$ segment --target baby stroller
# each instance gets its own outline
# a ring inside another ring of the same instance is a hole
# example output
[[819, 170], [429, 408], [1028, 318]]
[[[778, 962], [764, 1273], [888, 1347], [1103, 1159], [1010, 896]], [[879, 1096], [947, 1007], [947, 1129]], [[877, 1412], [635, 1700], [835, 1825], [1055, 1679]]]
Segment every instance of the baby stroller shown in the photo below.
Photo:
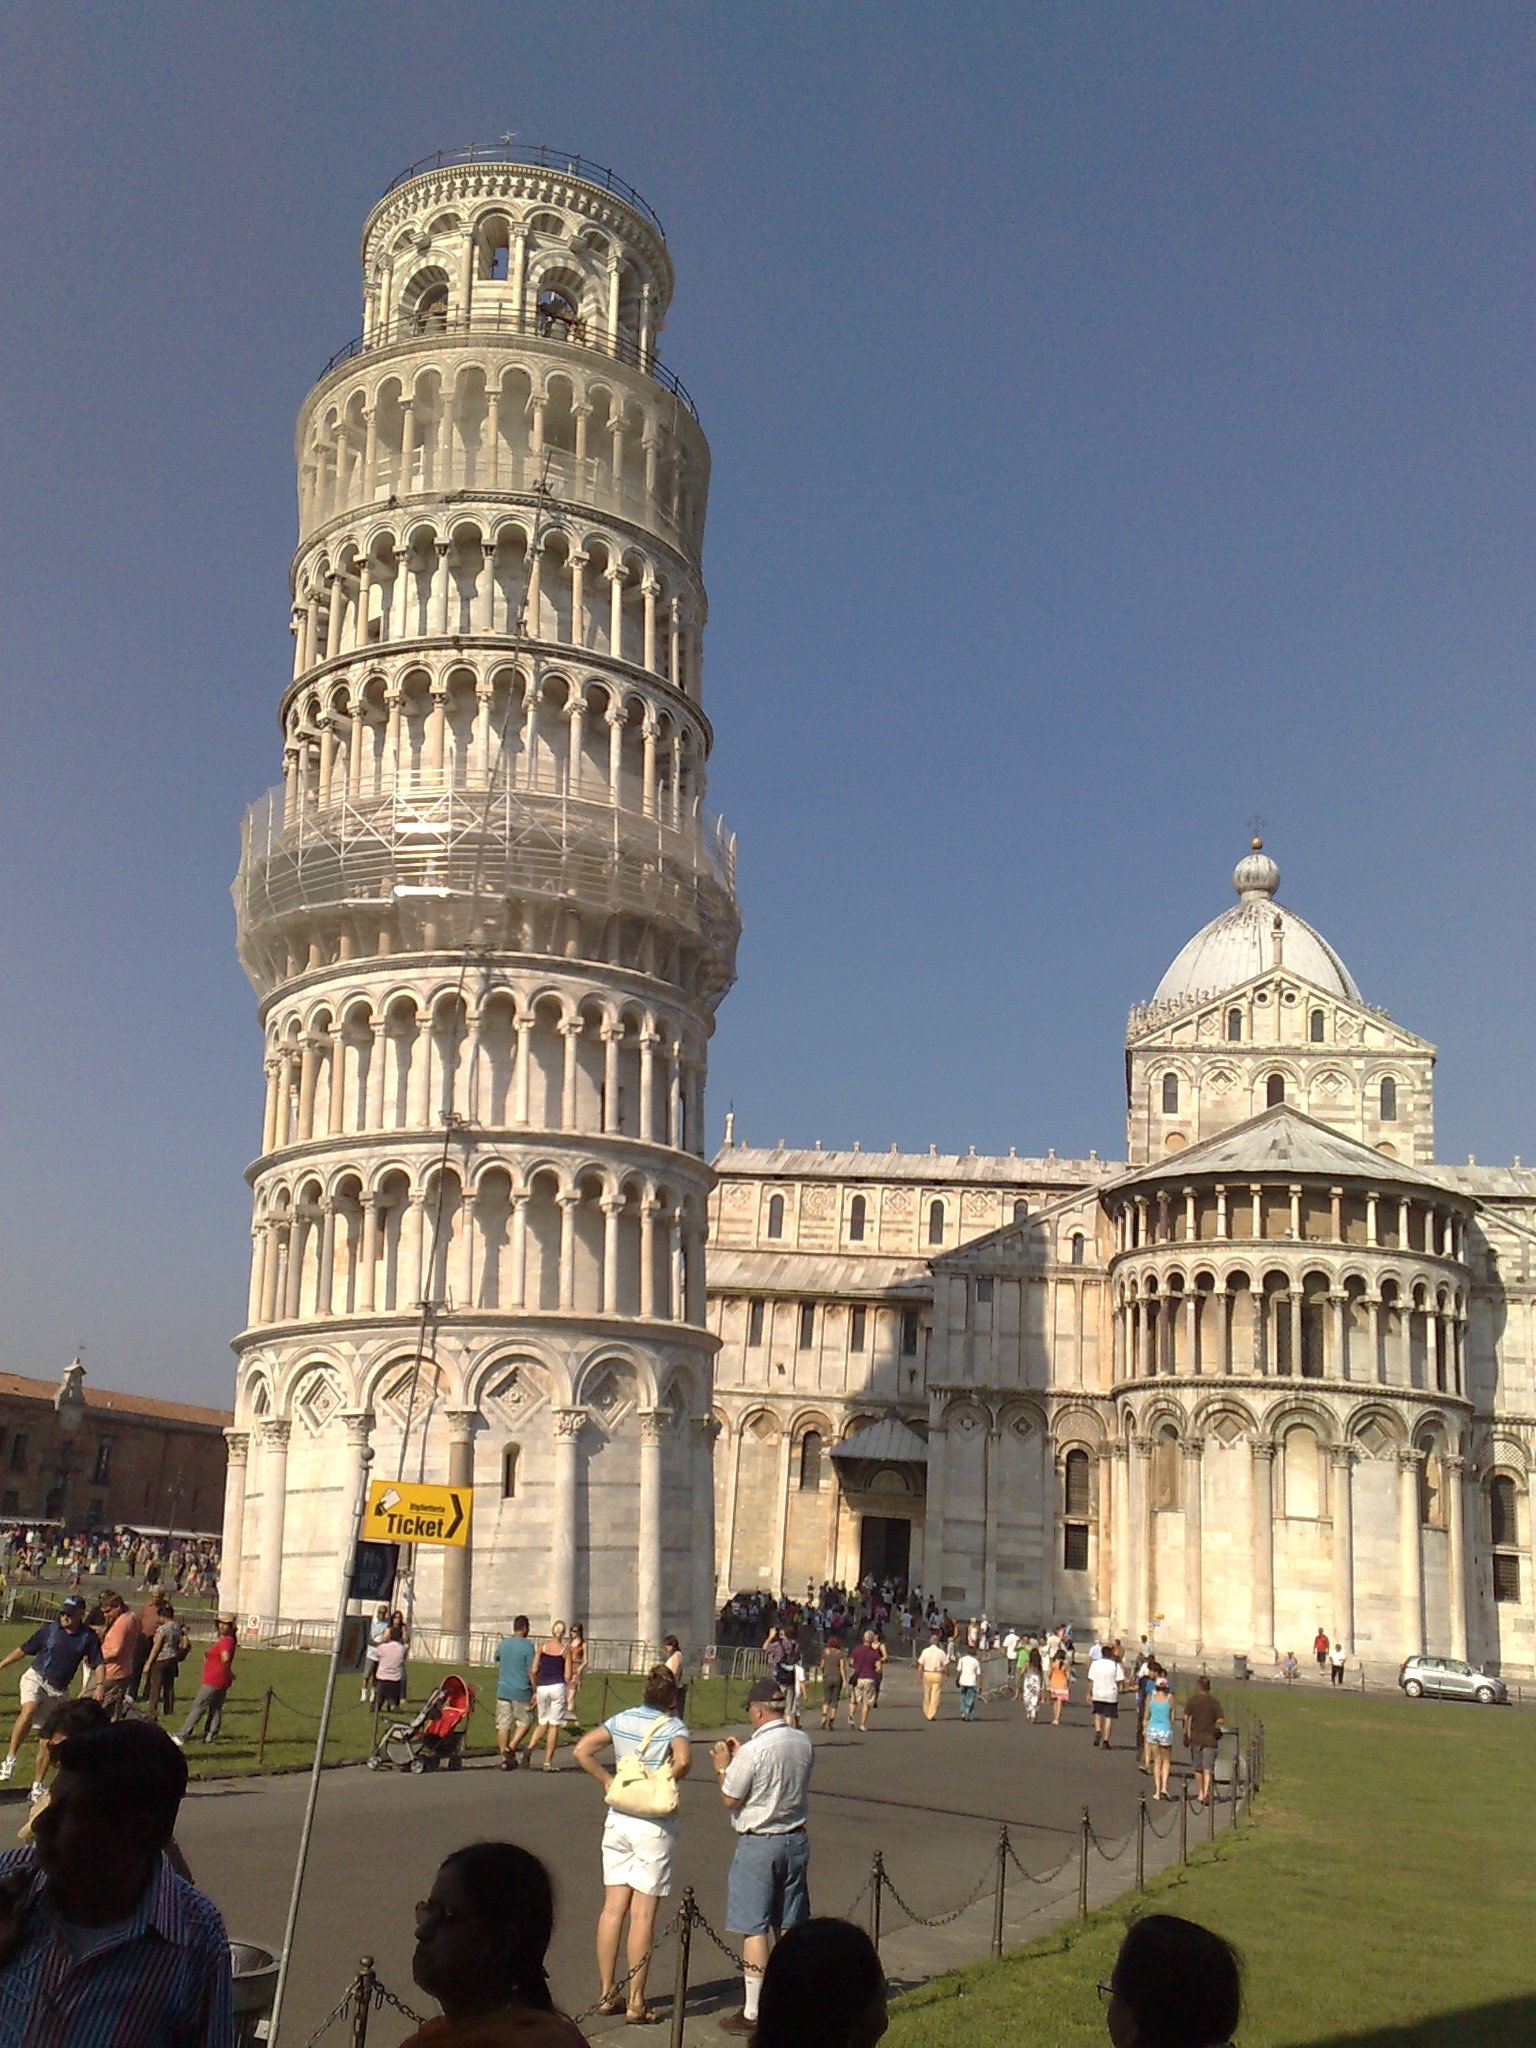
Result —
[[463, 1768], [462, 1747], [475, 1702], [475, 1691], [456, 1675], [448, 1675], [411, 1721], [394, 1720], [382, 1729], [374, 1750], [367, 1759], [368, 1769], [377, 1770], [389, 1767], [420, 1775], [444, 1765], [452, 1771]]

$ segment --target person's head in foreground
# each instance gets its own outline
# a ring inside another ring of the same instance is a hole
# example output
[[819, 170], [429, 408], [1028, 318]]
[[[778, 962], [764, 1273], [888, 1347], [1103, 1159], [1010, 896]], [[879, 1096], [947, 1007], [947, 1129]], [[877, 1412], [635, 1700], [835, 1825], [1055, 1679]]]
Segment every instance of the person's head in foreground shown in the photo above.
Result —
[[160, 1726], [138, 1721], [89, 1728], [62, 1741], [55, 1754], [58, 1771], [48, 1803], [35, 1814], [32, 1823], [38, 1859], [47, 1877], [52, 1907], [64, 1920], [87, 1926], [111, 1925], [129, 1919], [155, 1876], [159, 1858], [171, 1840], [188, 1773], [183, 1755]]
[[547, 1868], [536, 1856], [512, 1843], [487, 1841], [469, 1845], [451, 1854], [439, 1868], [428, 1898], [416, 1906], [414, 1982], [438, 2000], [448, 2021], [461, 2024], [508, 2010], [554, 2012], [544, 1961], [553, 1930], [553, 1892]]
[[818, 1917], [785, 1932], [773, 1950], [763, 1980], [753, 2048], [873, 2048], [887, 2029], [886, 1987], [879, 1958], [867, 1933], [846, 1920]]
[[1232, 2040], [1241, 2012], [1241, 1961], [1237, 1951], [1221, 1937], [1194, 1922], [1172, 1915], [1149, 1914], [1130, 1924], [1108, 1985], [1107, 2026], [1114, 2048], [1218, 2048]]

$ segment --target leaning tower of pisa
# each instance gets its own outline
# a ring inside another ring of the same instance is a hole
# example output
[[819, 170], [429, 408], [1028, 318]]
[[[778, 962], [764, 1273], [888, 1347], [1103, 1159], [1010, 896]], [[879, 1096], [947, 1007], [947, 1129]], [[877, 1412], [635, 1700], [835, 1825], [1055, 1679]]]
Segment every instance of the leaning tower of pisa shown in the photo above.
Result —
[[240, 958], [257, 992], [265, 1037], [266, 1119], [252, 1180], [254, 1252], [226, 1501], [226, 1600], [266, 1625], [329, 1616], [363, 1449], [372, 1443], [375, 1474], [475, 1485], [471, 1549], [405, 1554], [416, 1625], [452, 1656], [517, 1611], [584, 1621], [590, 1637], [656, 1641], [667, 1628], [701, 1639], [713, 1601], [711, 1337], [705, 1330], [703, 1088], [713, 1009], [731, 984], [737, 935], [732, 844], [703, 807], [710, 729], [701, 704], [706, 443], [687, 392], [656, 355], [674, 276], [658, 218], [628, 185], [580, 158], [507, 148], [432, 158], [400, 177], [368, 215], [362, 237], [364, 332], [327, 364], [298, 418], [299, 536], [292, 572], [293, 672], [280, 701], [283, 780], [248, 813], [235, 892]]

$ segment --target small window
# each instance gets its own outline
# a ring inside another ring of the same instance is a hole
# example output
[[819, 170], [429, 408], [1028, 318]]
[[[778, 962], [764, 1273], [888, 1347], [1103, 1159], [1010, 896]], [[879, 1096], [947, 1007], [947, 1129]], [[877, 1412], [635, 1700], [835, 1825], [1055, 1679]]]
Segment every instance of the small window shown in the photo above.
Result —
[[1012, 1219], [1015, 1224], [1027, 1219], [1029, 1213], [1027, 1201], [1023, 1199], [1016, 1199], [1013, 1204], [1012, 1211]]
[[1082, 1233], [1074, 1233], [1071, 1238], [1070, 1251], [1070, 1263], [1075, 1266], [1080, 1266], [1084, 1263], [1085, 1255], [1085, 1240]]
[[1161, 1086], [1162, 1108], [1163, 1114], [1177, 1114], [1179, 1109], [1179, 1077], [1174, 1073], [1164, 1073]]
[[784, 1199], [782, 1195], [776, 1194], [771, 1197], [768, 1207], [767, 1236], [771, 1239], [782, 1239], [784, 1229]]
[[8, 1469], [14, 1472], [21, 1473], [27, 1470], [28, 1437], [24, 1431], [17, 1431], [12, 1439]]
[[753, 1299], [748, 1304], [747, 1329], [746, 1343], [749, 1348], [757, 1348], [762, 1345], [764, 1330], [764, 1302], [760, 1299]]
[[1497, 1604], [1514, 1604], [1520, 1602], [1520, 1561], [1518, 1555], [1506, 1554], [1494, 1554], [1492, 1561], [1493, 1598]]
[[1507, 1475], [1497, 1475], [1491, 1480], [1489, 1490], [1491, 1543], [1495, 1548], [1518, 1547], [1518, 1500], [1516, 1482]]
[[823, 1439], [817, 1431], [807, 1431], [801, 1442], [799, 1474], [799, 1490], [803, 1492], [815, 1492], [819, 1490], [821, 1479]]
[[813, 1348], [815, 1333], [815, 1304], [811, 1302], [801, 1302], [799, 1310], [798, 1335], [798, 1348], [803, 1351]]
[[854, 1352], [863, 1352], [866, 1347], [867, 1323], [867, 1308], [863, 1305], [855, 1305], [850, 1312], [850, 1349]]
[[1226, 1014], [1226, 1039], [1230, 1042], [1239, 1042], [1242, 1038], [1242, 1011], [1238, 1008], [1230, 1008]]
[[930, 1204], [928, 1223], [928, 1243], [933, 1244], [943, 1244], [945, 1235], [945, 1220], [944, 1205], [942, 1201], [936, 1200]]
[[1085, 1572], [1089, 1566], [1089, 1528], [1084, 1522], [1068, 1522], [1063, 1525], [1063, 1570], [1070, 1572]]
[[1067, 1453], [1064, 1465], [1064, 1509], [1067, 1517], [1086, 1520], [1091, 1511], [1091, 1467], [1088, 1453], [1078, 1448]]
[[112, 1446], [110, 1441], [104, 1440], [97, 1443], [92, 1475], [92, 1484], [106, 1484], [110, 1482], [110, 1469]]
[[1396, 1082], [1391, 1078], [1384, 1078], [1380, 1085], [1380, 1120], [1384, 1122], [1396, 1122], [1398, 1115]]
[[1325, 1014], [1319, 1009], [1312, 1009], [1309, 1018], [1309, 1038], [1311, 1043], [1318, 1044], [1325, 1042]]
[[501, 1466], [501, 1494], [504, 1501], [516, 1498], [518, 1490], [518, 1473], [520, 1458], [520, 1446], [510, 1442], [503, 1450]]
[[975, 1283], [975, 1300], [978, 1305], [990, 1305], [993, 1298], [993, 1282], [991, 1278], [978, 1278]]
[[867, 1217], [867, 1204], [865, 1196], [857, 1195], [852, 1200], [849, 1213], [848, 1234], [850, 1241], [861, 1242], [865, 1239]]
[[1277, 1074], [1271, 1074], [1266, 1081], [1266, 1100], [1268, 1108], [1283, 1104], [1285, 1100], [1285, 1085], [1284, 1076]]
[[915, 1357], [918, 1351], [919, 1325], [919, 1312], [915, 1309], [906, 1309], [902, 1311], [901, 1334], [901, 1354], [905, 1357]]

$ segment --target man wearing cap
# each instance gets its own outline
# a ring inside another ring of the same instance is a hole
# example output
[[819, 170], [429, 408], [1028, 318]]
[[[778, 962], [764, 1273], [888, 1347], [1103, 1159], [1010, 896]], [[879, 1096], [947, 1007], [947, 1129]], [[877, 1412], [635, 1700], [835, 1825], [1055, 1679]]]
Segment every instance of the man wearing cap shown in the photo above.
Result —
[[809, 1735], [785, 1722], [785, 1689], [772, 1677], [757, 1681], [749, 1695], [747, 1712], [753, 1735], [743, 1744], [733, 1737], [715, 1744], [712, 1755], [724, 1802], [738, 1838], [728, 1880], [726, 1929], [743, 1937], [744, 2010], [721, 2017], [718, 2027], [729, 2034], [748, 2035], [756, 2028], [763, 1975], [775, 1934], [809, 1920], [807, 1808], [814, 1749]]
[[103, 1661], [98, 1637], [83, 1624], [86, 1604], [82, 1597], [73, 1594], [63, 1601], [58, 1620], [46, 1623], [0, 1660], [0, 1671], [30, 1655], [32, 1662], [20, 1679], [20, 1710], [12, 1729], [6, 1755], [0, 1761], [0, 1784], [9, 1780], [14, 1773], [16, 1757], [39, 1709], [67, 1696], [69, 1686], [83, 1663], [95, 1670]]

